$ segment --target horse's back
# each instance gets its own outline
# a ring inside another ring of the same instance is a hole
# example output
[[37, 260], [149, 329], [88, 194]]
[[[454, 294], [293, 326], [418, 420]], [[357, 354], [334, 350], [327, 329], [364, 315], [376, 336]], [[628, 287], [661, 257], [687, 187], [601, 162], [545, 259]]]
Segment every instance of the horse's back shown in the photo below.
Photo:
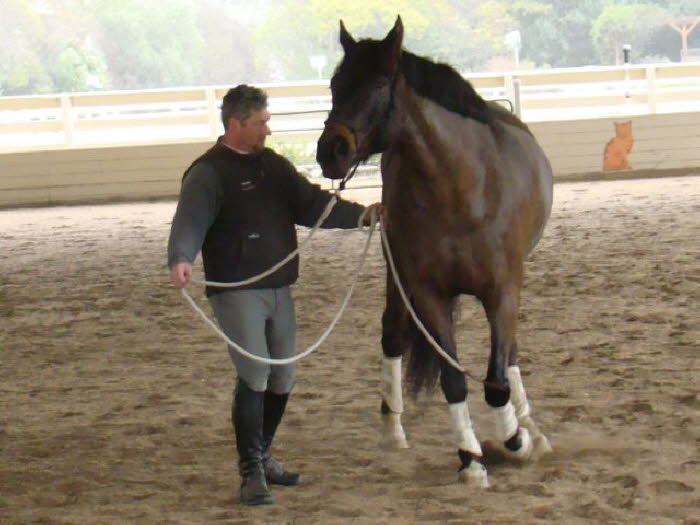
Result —
[[503, 203], [516, 206], [519, 211], [517, 220], [533, 224], [526, 252], [529, 253], [541, 237], [547, 220], [551, 212], [553, 196], [553, 174], [550, 163], [541, 147], [527, 125], [499, 105], [492, 102], [493, 111], [495, 119], [491, 126], [494, 134], [498, 158], [498, 169]]

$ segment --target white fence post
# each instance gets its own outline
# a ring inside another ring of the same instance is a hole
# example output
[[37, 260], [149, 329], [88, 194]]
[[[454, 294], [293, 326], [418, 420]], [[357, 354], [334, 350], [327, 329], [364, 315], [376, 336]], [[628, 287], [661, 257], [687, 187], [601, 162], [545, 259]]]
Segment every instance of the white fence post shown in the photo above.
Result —
[[72, 109], [71, 96], [67, 94], [62, 94], [60, 97], [63, 125], [65, 145], [71, 148], [74, 144], [74, 117]]
[[504, 89], [505, 97], [512, 102], [514, 97], [514, 90], [513, 75], [504, 75]]
[[649, 114], [656, 114], [656, 66], [646, 66], [647, 93], [648, 109]]
[[215, 88], [209, 86], [206, 90], [206, 97], [208, 109], [208, 117], [210, 133], [210, 139], [217, 139], [219, 131], [218, 125], [220, 117], [219, 107], [217, 101]]
[[519, 78], [515, 77], [512, 81], [513, 89], [513, 110], [516, 116], [520, 119], [522, 119], [521, 100], [521, 82]]

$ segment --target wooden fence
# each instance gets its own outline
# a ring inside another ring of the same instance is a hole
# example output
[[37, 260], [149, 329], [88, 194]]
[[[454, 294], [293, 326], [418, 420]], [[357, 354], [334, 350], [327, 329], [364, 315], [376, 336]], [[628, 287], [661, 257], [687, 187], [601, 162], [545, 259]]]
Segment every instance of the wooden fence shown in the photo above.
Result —
[[[182, 171], [221, 131], [218, 104], [228, 87], [216, 87], [22, 97], [0, 97], [0, 207], [112, 200], [168, 198], [176, 196]], [[643, 66], [563, 69], [502, 75], [481, 74], [467, 77], [484, 97], [518, 100], [520, 112], [549, 155], [558, 178], [602, 171], [602, 156], [606, 143], [615, 136], [615, 121], [632, 121], [634, 144], [628, 158], [633, 170], [651, 172], [700, 170], [700, 64], [658, 64]], [[313, 147], [329, 104], [328, 82], [300, 82], [260, 86], [268, 91], [275, 140], [297, 144], [312, 157]]]

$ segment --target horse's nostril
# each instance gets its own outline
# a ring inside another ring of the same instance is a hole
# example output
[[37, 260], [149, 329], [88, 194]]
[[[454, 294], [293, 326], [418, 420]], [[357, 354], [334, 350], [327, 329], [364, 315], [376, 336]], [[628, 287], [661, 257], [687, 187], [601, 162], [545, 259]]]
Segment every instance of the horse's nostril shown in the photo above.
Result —
[[341, 158], [346, 156], [348, 152], [348, 144], [346, 140], [342, 137], [336, 137], [334, 140], [333, 147], [334, 155]]

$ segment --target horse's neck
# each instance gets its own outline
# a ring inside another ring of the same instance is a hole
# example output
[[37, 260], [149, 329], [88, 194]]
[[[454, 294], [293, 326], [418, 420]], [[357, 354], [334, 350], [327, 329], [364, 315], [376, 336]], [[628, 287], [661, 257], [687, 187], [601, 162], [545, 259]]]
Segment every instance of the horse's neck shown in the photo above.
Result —
[[406, 116], [404, 127], [404, 136], [415, 142], [418, 148], [414, 150], [416, 155], [445, 159], [444, 153], [450, 152], [453, 156], [455, 151], [463, 149], [463, 136], [465, 129], [465, 118], [444, 108], [428, 99], [423, 98], [415, 94], [409, 94], [406, 98], [405, 110]]
[[464, 185], [478, 184], [479, 180], [468, 180], [472, 178], [479, 179], [484, 175], [477, 155], [488, 147], [482, 124], [450, 111], [430, 100], [423, 98], [409, 90], [402, 102], [403, 121], [397, 145], [403, 166], [414, 168], [405, 171], [412, 172], [415, 177], [423, 179], [426, 184], [434, 184], [438, 181], [445, 191], [465, 190]]
[[432, 209], [434, 213], [443, 209], [448, 216], [451, 212], [450, 206], [459, 208], [461, 217], [471, 217], [477, 221], [484, 215], [486, 204], [483, 197], [486, 173], [483, 159], [478, 158], [478, 153], [483, 154], [484, 148], [488, 149], [487, 138], [481, 123], [465, 118], [411, 92], [402, 99], [401, 108], [403, 115], [401, 129], [396, 143], [384, 156], [382, 169], [386, 194], [390, 200], [403, 201], [403, 207], [408, 209], [412, 207]]

